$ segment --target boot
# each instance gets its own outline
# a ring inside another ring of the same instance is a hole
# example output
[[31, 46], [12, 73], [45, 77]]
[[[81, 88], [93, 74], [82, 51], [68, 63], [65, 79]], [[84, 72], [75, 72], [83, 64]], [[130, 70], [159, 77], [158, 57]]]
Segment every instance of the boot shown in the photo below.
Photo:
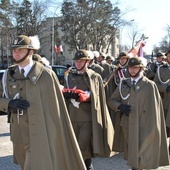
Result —
[[88, 159], [87, 160], [86, 158], [85, 163], [87, 170], [94, 170], [92, 163], [92, 159], [90, 158]]

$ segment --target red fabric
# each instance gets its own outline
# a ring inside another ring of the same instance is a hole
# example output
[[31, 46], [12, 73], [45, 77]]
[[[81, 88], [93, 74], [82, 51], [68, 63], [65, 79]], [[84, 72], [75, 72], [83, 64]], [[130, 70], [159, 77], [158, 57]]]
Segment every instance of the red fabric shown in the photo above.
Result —
[[56, 46], [54, 47], [57, 54], [61, 52], [63, 52], [63, 50], [62, 45], [58, 46], [54, 45]]
[[137, 53], [138, 57], [143, 57], [143, 47], [145, 46], [145, 42], [143, 41], [142, 40], [140, 47], [138, 51], [138, 55]]
[[141, 54], [142, 50], [141, 52], [142, 48], [145, 46], [145, 42], [144, 44], [143, 40], [139, 40], [136, 44], [128, 53], [129, 56], [131, 57], [140, 56], [138, 57], [142, 56], [142, 52]]
[[84, 102], [87, 101], [88, 97], [89, 99], [89, 94], [82, 90], [78, 89], [71, 89], [65, 88], [61, 91], [64, 93], [65, 92], [76, 93], [80, 96], [79, 97], [80, 102]]

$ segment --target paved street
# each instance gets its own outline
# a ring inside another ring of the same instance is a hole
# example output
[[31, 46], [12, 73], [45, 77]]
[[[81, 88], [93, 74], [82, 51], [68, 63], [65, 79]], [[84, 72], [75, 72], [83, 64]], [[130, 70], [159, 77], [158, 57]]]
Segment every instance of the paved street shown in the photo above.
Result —
[[[9, 124], [5, 122], [7, 121], [7, 115], [0, 115], [0, 170], [20, 170], [19, 166], [13, 164], [12, 159], [12, 144], [10, 140], [9, 128]], [[95, 170], [129, 170], [129, 166], [128, 168], [127, 163], [123, 158], [123, 155], [121, 154], [117, 154], [110, 158], [97, 158], [93, 159], [94, 167]], [[156, 170], [170, 170], [170, 166], [166, 166], [168, 167], [161, 167]]]

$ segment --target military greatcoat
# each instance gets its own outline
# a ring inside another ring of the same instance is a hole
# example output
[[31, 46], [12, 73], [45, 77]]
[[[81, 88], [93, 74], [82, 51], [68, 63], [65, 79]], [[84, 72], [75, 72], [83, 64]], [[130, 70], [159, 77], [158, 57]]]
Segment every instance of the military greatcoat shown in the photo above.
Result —
[[[19, 116], [19, 122], [18, 122], [16, 113], [12, 111], [10, 121], [10, 125], [11, 141], [16, 144], [18, 143], [25, 144], [30, 146], [31, 154], [31, 169], [34, 170], [77, 170], [86, 170], [76, 139], [66, 107], [63, 96], [59, 87], [59, 82], [55, 74], [52, 70], [45, 67], [39, 62], [35, 62], [27, 77], [23, 80], [20, 75], [18, 66], [15, 66], [9, 69], [7, 73], [7, 81], [6, 87], [8, 92], [9, 98], [0, 98], [0, 110], [4, 111], [8, 111], [8, 102], [13, 99], [16, 94], [19, 93], [20, 97], [29, 101], [30, 105], [27, 111], [23, 115]], [[1, 92], [2, 94], [2, 88], [0, 88]]]
[[166, 89], [170, 84], [170, 66], [166, 64], [167, 65], [162, 65], [158, 67], [157, 74], [155, 75], [154, 82], [156, 83], [162, 98], [164, 110], [166, 123], [167, 129], [167, 134], [169, 138], [170, 136], [170, 103], [169, 105], [170, 97], [170, 91], [166, 91]]
[[119, 86], [113, 94], [109, 100], [109, 105], [112, 109], [117, 110], [117, 108], [121, 103], [125, 104], [129, 104], [131, 107], [131, 111], [128, 116], [122, 115], [121, 121], [121, 125], [123, 129], [127, 148], [124, 149], [125, 153], [127, 151], [127, 161], [130, 166], [134, 168], [145, 169], [150, 169], [157, 168], [160, 166], [165, 166], [169, 164], [169, 159], [167, 147], [166, 132], [164, 116], [163, 108], [161, 98], [158, 90], [156, 84], [152, 81], [145, 77], [142, 77], [133, 88], [131, 85], [131, 78], [122, 81]]
[[[113, 144], [114, 136], [114, 131], [110, 116], [108, 110], [106, 103], [106, 99], [105, 94], [103, 83], [101, 76], [97, 73], [90, 69], [87, 69], [86, 72], [87, 77], [83, 78], [88, 87], [90, 91], [90, 99], [89, 108], [84, 108], [86, 109], [77, 111], [77, 116], [75, 119], [83, 121], [85, 113], [84, 114], [82, 113], [90, 109], [90, 113], [86, 113], [90, 115], [90, 119], [92, 123], [92, 151], [93, 156], [102, 156], [100, 157], [110, 156], [112, 153]], [[70, 72], [66, 77], [65, 87], [73, 88], [74, 87], [72, 82], [73, 82], [76, 77], [77, 72], [76, 74], [72, 76], [73, 73]], [[67, 102], [67, 103], [69, 109], [71, 104], [73, 103]], [[82, 105], [80, 102], [80, 107], [81, 109]], [[72, 117], [71, 112], [70, 115]]]

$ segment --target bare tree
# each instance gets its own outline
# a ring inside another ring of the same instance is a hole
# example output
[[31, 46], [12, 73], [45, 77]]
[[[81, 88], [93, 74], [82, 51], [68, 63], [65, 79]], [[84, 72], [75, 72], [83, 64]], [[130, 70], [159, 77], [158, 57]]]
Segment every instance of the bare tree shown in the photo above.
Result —
[[63, 18], [61, 22], [62, 28], [64, 33], [63, 40], [65, 43], [69, 45], [71, 49], [75, 49], [86, 48], [89, 44], [91, 45], [93, 50], [103, 51], [103, 48], [108, 49], [119, 26], [122, 22], [120, 9], [118, 8], [117, 4], [115, 4], [114, 8], [112, 4], [109, 0], [105, 1], [95, 0], [80, 1], [66, 0], [62, 5], [62, 10], [61, 8]]

